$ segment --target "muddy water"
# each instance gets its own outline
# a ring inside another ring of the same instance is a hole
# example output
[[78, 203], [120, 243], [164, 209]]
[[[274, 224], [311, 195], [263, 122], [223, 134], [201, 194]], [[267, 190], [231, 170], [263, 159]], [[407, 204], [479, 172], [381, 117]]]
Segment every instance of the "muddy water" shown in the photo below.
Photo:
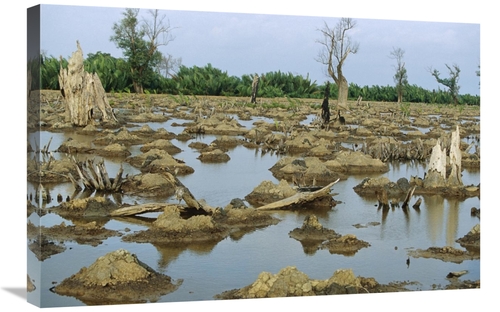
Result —
[[[406, 263], [407, 250], [435, 246], [450, 246], [462, 248], [454, 241], [466, 234], [480, 220], [470, 216], [470, 208], [475, 207], [480, 208], [480, 201], [477, 197], [464, 200], [444, 199], [438, 196], [413, 196], [412, 203], [419, 197], [423, 200], [419, 211], [410, 208], [406, 215], [400, 207], [384, 213], [376, 207], [376, 200], [360, 198], [352, 189], [367, 175], [358, 175], [339, 182], [332, 188], [339, 205], [328, 211], [311, 211], [307, 213], [315, 213], [323, 225], [341, 234], [354, 234], [359, 238], [370, 243], [370, 247], [362, 249], [353, 256], [330, 254], [326, 249], [307, 254], [299, 241], [289, 238], [288, 233], [295, 228], [301, 226], [306, 213], [301, 212], [278, 212], [274, 214], [282, 220], [279, 224], [249, 233], [240, 238], [228, 238], [217, 244], [188, 245], [182, 248], [129, 243], [122, 242], [119, 237], [110, 238], [98, 246], [80, 245], [75, 242], [64, 242], [67, 250], [40, 263], [28, 249], [28, 264], [42, 266], [41, 286], [27, 296], [42, 296], [42, 307], [85, 305], [76, 299], [58, 295], [49, 291], [52, 286], [75, 273], [82, 267], [90, 265], [100, 256], [120, 248], [124, 248], [137, 255], [139, 259], [156, 270], [184, 282], [178, 290], [161, 298], [161, 302], [204, 300], [212, 300], [213, 296], [227, 290], [243, 287], [253, 282], [262, 271], [277, 273], [281, 268], [292, 265], [314, 279], [328, 279], [336, 269], [352, 268], [356, 276], [373, 277], [381, 284], [396, 281], [414, 281], [419, 283], [408, 287], [417, 290], [429, 290], [449, 285], [446, 275], [452, 271], [469, 270], [462, 280], [480, 280], [480, 260], [468, 261], [458, 264], [423, 258], [412, 258], [409, 267]], [[263, 180], [277, 181], [268, 170], [279, 158], [240, 146], [228, 151], [231, 161], [221, 164], [203, 164], [197, 158], [198, 152], [188, 147], [189, 142], [171, 141], [183, 151], [175, 156], [194, 168], [196, 173], [181, 177], [182, 182], [188, 187], [196, 198], [203, 199], [212, 206], [225, 206], [234, 198], [242, 198], [253, 190]], [[408, 163], [399, 163], [390, 165], [391, 170], [383, 175], [394, 181], [401, 177], [422, 176], [426, 169], [422, 164]], [[76, 136], [57, 133], [40, 132], [42, 146], [52, 137], [51, 149], [55, 150], [69, 137]], [[46, 226], [52, 226], [64, 222], [69, 225], [70, 221], [50, 213], [40, 218], [32, 214], [28, 219]], [[105, 227], [121, 231], [145, 229], [145, 227], [124, 221], [110, 220]], [[70, 183], [46, 186], [53, 197], [61, 193], [64, 198], [74, 192]], [[479, 171], [473, 172], [463, 171], [464, 184], [479, 184]], [[106, 166], [110, 175], [114, 176], [120, 165], [122, 159], [106, 159]], [[149, 124], [152, 129], [164, 128], [177, 134], [183, 130], [179, 127], [170, 127], [171, 122]], [[124, 196], [121, 201], [129, 203], [150, 201], [155, 200]], [[217, 136], [204, 135], [195, 140], [211, 143]], [[125, 173], [136, 174], [138, 170], [124, 163]], [[364, 224], [380, 221], [380, 225], [357, 228], [354, 224]], [[34, 185], [28, 182], [28, 192], [34, 192]], [[46, 205], [46, 210], [57, 204], [53, 202]], [[132, 153], [139, 154], [139, 147], [135, 146]], [[250, 121], [240, 123], [251, 128]], [[164, 201], [176, 201], [173, 197]], [[157, 214], [147, 214], [153, 218]]]

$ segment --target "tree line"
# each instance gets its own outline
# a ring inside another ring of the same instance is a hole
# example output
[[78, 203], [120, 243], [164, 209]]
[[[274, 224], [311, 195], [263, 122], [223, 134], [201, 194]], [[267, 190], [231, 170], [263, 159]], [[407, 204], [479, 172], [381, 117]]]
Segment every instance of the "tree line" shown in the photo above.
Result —
[[[175, 74], [166, 77], [158, 71], [151, 71], [148, 81], [143, 82], [145, 92], [158, 94], [228, 96], [250, 97], [254, 73], [250, 74], [245, 74], [240, 77], [230, 76], [227, 72], [208, 64], [203, 67], [196, 66], [188, 67], [181, 65]], [[258, 96], [266, 98], [281, 97], [322, 99], [326, 85], [318, 84], [307, 76], [295, 75], [289, 72], [274, 71], [260, 74], [260, 82]], [[134, 92], [132, 75], [127, 62], [121, 58], [116, 58], [107, 53], [98, 52], [94, 54], [90, 52], [84, 62], [84, 67], [87, 72], [98, 74], [106, 92], [123, 92], [127, 93]], [[398, 86], [385, 85], [360, 86], [350, 82], [348, 90], [348, 100], [355, 100], [361, 96], [364, 101], [391, 102], [398, 102]], [[428, 90], [416, 85], [406, 85], [404, 96], [405, 102], [422, 103], [449, 104], [455, 102], [453, 97], [446, 89]], [[41, 55], [41, 85], [43, 89], [59, 90], [58, 74], [61, 65], [66, 69], [68, 61], [50, 56]], [[459, 104], [480, 105], [480, 97], [476, 95], [463, 94], [458, 97]], [[334, 83], [329, 85], [331, 97], [335, 99], [338, 95], [338, 86]]]
[[[213, 67], [210, 63], [203, 67], [188, 67], [181, 65], [182, 60], [169, 55], [163, 55], [159, 50], [159, 46], [165, 46], [174, 39], [172, 33], [173, 29], [165, 15], [159, 15], [158, 10], [148, 10], [150, 19], [139, 19], [139, 9], [126, 8], [123, 14], [123, 19], [113, 25], [113, 34], [110, 38], [123, 52], [124, 58], [115, 58], [108, 53], [98, 52], [94, 54], [90, 53], [84, 61], [85, 71], [98, 74], [106, 92], [118, 92], [153, 93], [193, 95], [230, 96], [250, 97], [252, 90], [252, 82], [257, 73], [241, 75], [241, 77], [229, 76], [227, 72]], [[408, 83], [408, 76], [403, 58], [405, 52], [400, 48], [394, 48], [390, 55], [396, 62], [394, 80], [395, 86], [360, 86], [348, 82], [343, 72], [343, 64], [349, 54], [356, 54], [359, 49], [359, 43], [351, 41], [348, 33], [356, 26], [356, 22], [349, 18], [342, 18], [334, 28], [325, 24], [320, 31], [322, 39], [316, 41], [321, 47], [316, 60], [325, 66], [334, 83], [329, 85], [330, 97], [337, 98], [339, 105], [345, 105], [347, 100], [356, 100], [361, 96], [365, 101], [410, 102], [423, 103], [480, 105], [480, 97], [468, 94], [460, 95], [458, 81], [460, 70], [458, 65], [446, 65], [450, 72], [450, 78], [441, 78], [439, 71], [429, 69], [430, 74], [446, 89], [430, 91]], [[278, 71], [259, 74], [258, 97], [322, 98], [327, 84], [319, 85], [308, 77]], [[43, 89], [58, 89], [58, 79], [59, 67], [67, 67], [67, 60], [41, 54], [41, 83]]]

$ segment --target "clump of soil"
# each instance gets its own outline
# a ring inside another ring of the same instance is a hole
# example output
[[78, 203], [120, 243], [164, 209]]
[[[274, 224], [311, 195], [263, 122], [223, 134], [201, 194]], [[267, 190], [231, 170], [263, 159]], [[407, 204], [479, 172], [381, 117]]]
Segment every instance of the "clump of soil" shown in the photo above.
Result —
[[136, 156], [128, 157], [125, 161], [129, 163], [133, 166], [141, 170], [141, 172], [155, 173], [162, 172], [176, 172], [180, 175], [190, 174], [194, 172], [194, 169], [191, 167], [186, 165], [183, 161], [176, 159], [170, 155], [167, 151], [155, 148]]
[[186, 243], [204, 241], [220, 241], [227, 235], [227, 231], [214, 223], [211, 216], [201, 215], [193, 216], [187, 219], [182, 218], [178, 209], [169, 205], [158, 217], [152, 224], [150, 228], [146, 230], [127, 235], [123, 239], [124, 241], [144, 243]]
[[318, 249], [328, 249], [331, 254], [340, 254], [348, 256], [352, 256], [360, 249], [371, 246], [370, 244], [364, 241], [357, 239], [355, 235], [351, 234], [343, 235], [343, 236], [330, 229], [324, 228], [315, 215], [308, 215], [305, 219], [301, 228], [297, 228], [289, 232], [289, 236], [301, 242], [307, 254], [313, 254]]
[[233, 299], [266, 298], [325, 295], [346, 294], [375, 293], [385, 292], [408, 291], [403, 284], [382, 285], [378, 283], [372, 278], [356, 277], [351, 269], [342, 269], [336, 270], [332, 276], [326, 280], [319, 280], [311, 279], [304, 273], [300, 271], [294, 266], [289, 266], [282, 269], [276, 274], [265, 272], [260, 273], [256, 281], [250, 285], [237, 289], [229, 290], [215, 296], [214, 299]]
[[222, 227], [229, 229], [230, 231], [241, 230], [252, 228], [267, 226], [277, 224], [280, 220], [274, 217], [268, 213], [263, 211], [256, 210], [255, 208], [232, 208], [229, 206], [223, 210], [219, 213], [214, 214], [213, 218], [216, 223]]
[[478, 252], [479, 252], [480, 248], [480, 226], [481, 225], [477, 224], [463, 237], [456, 240], [461, 246], [469, 250], [474, 250]]
[[331, 239], [323, 243], [320, 248], [329, 250], [330, 254], [341, 254], [347, 256], [353, 256], [358, 251], [363, 248], [369, 247], [371, 245], [367, 242], [359, 239], [353, 234], [347, 234], [340, 237]]
[[97, 149], [95, 150], [95, 154], [105, 157], [126, 157], [131, 155], [131, 153], [125, 145], [118, 143], [115, 143], [108, 145], [101, 149]]
[[148, 150], [156, 149], [163, 150], [172, 155], [179, 153], [182, 151], [179, 147], [175, 146], [171, 141], [164, 139], [158, 139], [156, 140], [145, 144], [139, 149], [144, 153], [150, 151]]
[[133, 254], [123, 249], [120, 249], [99, 258], [92, 264], [88, 267], [83, 267], [79, 272], [64, 280], [58, 285], [51, 289], [54, 292], [61, 295], [72, 296], [89, 305], [116, 304], [126, 304], [135, 303], [154, 302], [164, 295], [173, 292], [182, 284], [182, 280], [175, 282], [169, 276], [158, 273], [141, 261]]
[[262, 182], [249, 194], [244, 197], [248, 203], [255, 207], [262, 206], [294, 195], [298, 192], [290, 186], [286, 180], [282, 179], [279, 184], [275, 184], [268, 180]]
[[47, 183], [61, 183], [70, 181], [67, 176], [70, 172], [73, 176], [77, 176], [77, 173], [75, 165], [72, 161], [67, 158], [56, 160], [53, 159], [41, 162], [37, 158], [37, 160], [31, 158], [27, 160], [27, 180], [32, 182]]
[[480, 254], [454, 248], [450, 246], [446, 246], [444, 247], [430, 247], [426, 250], [418, 249], [409, 251], [408, 255], [415, 258], [432, 258], [444, 261], [445, 262], [461, 263], [467, 260], [476, 260], [480, 259]]
[[237, 208], [217, 209], [211, 215], [203, 214], [191, 215], [186, 218], [182, 217], [180, 211], [174, 206], [168, 206], [164, 210], [152, 224], [149, 229], [122, 237], [124, 241], [144, 243], [186, 243], [209, 242], [217, 242], [223, 239], [229, 235], [234, 239], [240, 238], [246, 233], [253, 230], [278, 223], [278, 219], [265, 212], [259, 211], [253, 208], [247, 208], [241, 209]]
[[55, 212], [64, 217], [72, 218], [95, 217], [104, 217], [109, 216], [112, 211], [118, 209], [118, 206], [110, 199], [106, 197], [100, 196], [96, 196], [94, 197], [90, 197], [79, 199], [74, 199], [67, 202], [63, 202], [58, 206], [51, 209], [51, 211]]
[[202, 162], [207, 163], [217, 163], [226, 162], [230, 160], [230, 156], [221, 150], [220, 149], [216, 149], [212, 151], [202, 151], [202, 153], [196, 158], [198, 159]]
[[108, 145], [115, 143], [119, 143], [127, 145], [144, 144], [147, 140], [136, 135], [131, 133], [126, 127], [123, 127], [116, 132], [107, 134], [107, 135], [94, 139], [93, 142], [94, 144], [103, 146]]
[[327, 167], [326, 163], [324, 163], [316, 157], [307, 157], [303, 158], [299, 157], [284, 156], [278, 160], [278, 162], [269, 169], [275, 178], [279, 179], [283, 179], [296, 182], [300, 186], [310, 185], [321, 184], [327, 184], [344, 177], [337, 172], [335, 172]]
[[317, 216], [313, 215], [308, 215], [304, 220], [303, 224], [301, 228], [297, 228], [289, 232], [290, 237], [300, 241], [318, 241], [320, 243], [326, 240], [332, 239], [339, 238], [341, 235], [330, 229], [324, 228], [322, 224], [318, 220]]

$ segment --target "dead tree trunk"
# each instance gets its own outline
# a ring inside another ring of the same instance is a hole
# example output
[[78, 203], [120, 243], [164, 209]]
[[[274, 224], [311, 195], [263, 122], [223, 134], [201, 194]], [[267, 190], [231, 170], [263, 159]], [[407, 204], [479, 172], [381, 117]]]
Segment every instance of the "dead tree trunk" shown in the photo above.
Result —
[[447, 182], [449, 186], [462, 186], [463, 182], [461, 176], [462, 175], [461, 170], [461, 160], [460, 139], [459, 128], [457, 124], [456, 128], [456, 132], [452, 132], [451, 139], [451, 143], [449, 156], [450, 162], [451, 172], [448, 177]]
[[330, 113], [329, 102], [330, 85], [328, 81], [327, 81], [325, 89], [323, 101], [322, 106], [322, 112], [321, 116], [323, 121], [323, 125], [327, 125], [329, 123], [330, 119]]
[[65, 103], [65, 121], [77, 126], [86, 126], [91, 119], [92, 112], [95, 107], [101, 111], [103, 122], [115, 122], [117, 121], [110, 106], [100, 79], [96, 73], [92, 74], [85, 72], [83, 62], [83, 52], [77, 40], [77, 51], [74, 52], [68, 62], [68, 66], [66, 69], [62, 67], [62, 58], [61, 60], [59, 76], [59, 82], [61, 90]]
[[435, 187], [456, 186], [462, 186], [463, 184], [461, 177], [461, 155], [460, 146], [459, 127], [457, 126], [455, 132], [452, 132], [451, 138], [449, 158], [449, 166], [451, 167], [451, 171], [449, 175], [446, 175], [447, 170], [447, 161], [446, 148], [441, 148], [440, 139], [433, 148], [429, 163], [429, 168], [425, 178], [424, 179], [424, 187], [429, 188]]
[[251, 99], [251, 103], [256, 103], [256, 99], [258, 91], [259, 81], [259, 77], [257, 73], [254, 77], [252, 84], [252, 90]]
[[70, 179], [75, 187], [75, 190], [83, 190], [115, 192], [121, 191], [120, 190], [123, 179], [122, 178], [123, 169], [121, 166], [115, 178], [116, 179], [110, 179], [104, 164], [104, 159], [96, 163], [94, 160], [88, 159], [86, 161], [78, 162], [73, 158], [74, 163], [79, 176], [80, 182], [82, 183], [83, 187], [71, 177]]

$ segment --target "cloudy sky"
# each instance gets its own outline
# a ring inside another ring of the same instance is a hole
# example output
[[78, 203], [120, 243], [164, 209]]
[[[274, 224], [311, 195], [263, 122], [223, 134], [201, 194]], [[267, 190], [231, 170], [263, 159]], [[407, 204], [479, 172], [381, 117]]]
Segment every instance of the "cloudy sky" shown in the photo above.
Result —
[[[212, 8], [211, 12], [195, 7], [184, 6], [184, 9], [159, 2], [156, 7], [148, 6], [141, 7], [140, 16], [150, 20], [148, 9], [159, 8], [169, 21], [175, 40], [160, 48], [161, 52], [181, 59], [184, 66], [204, 66], [209, 63], [215, 67], [239, 77], [244, 74], [263, 73], [278, 70], [309, 77], [320, 85], [327, 80], [324, 66], [316, 61], [321, 45], [316, 41], [322, 38], [319, 30], [326, 23], [333, 28], [341, 17], [352, 17], [357, 24], [355, 28], [348, 32], [352, 40], [359, 43], [359, 53], [348, 56], [344, 69], [347, 81], [361, 85], [393, 85], [395, 60], [388, 57], [395, 47], [405, 50], [404, 59], [408, 73], [409, 82], [430, 90], [442, 87], [429, 72], [429, 68], [438, 69], [442, 78], [449, 77], [445, 64], [457, 64], [461, 70], [459, 83], [461, 94], [479, 94], [479, 77], [475, 74], [480, 64], [480, 23], [471, 21], [453, 22], [446, 20], [428, 21], [425, 17], [406, 20], [380, 18], [376, 13], [367, 17], [352, 15], [334, 15], [335, 10], [323, 10], [312, 16], [298, 10], [288, 14], [286, 10], [260, 13], [250, 13], [243, 11]], [[69, 57], [76, 48], [76, 39], [80, 42], [84, 55], [100, 51], [110, 53], [116, 57], [122, 57], [122, 53], [110, 39], [113, 23], [121, 21], [125, 7], [135, 7], [137, 3], [117, 7], [104, 1], [101, 6], [59, 5], [42, 5], [41, 48], [47, 55]]]

